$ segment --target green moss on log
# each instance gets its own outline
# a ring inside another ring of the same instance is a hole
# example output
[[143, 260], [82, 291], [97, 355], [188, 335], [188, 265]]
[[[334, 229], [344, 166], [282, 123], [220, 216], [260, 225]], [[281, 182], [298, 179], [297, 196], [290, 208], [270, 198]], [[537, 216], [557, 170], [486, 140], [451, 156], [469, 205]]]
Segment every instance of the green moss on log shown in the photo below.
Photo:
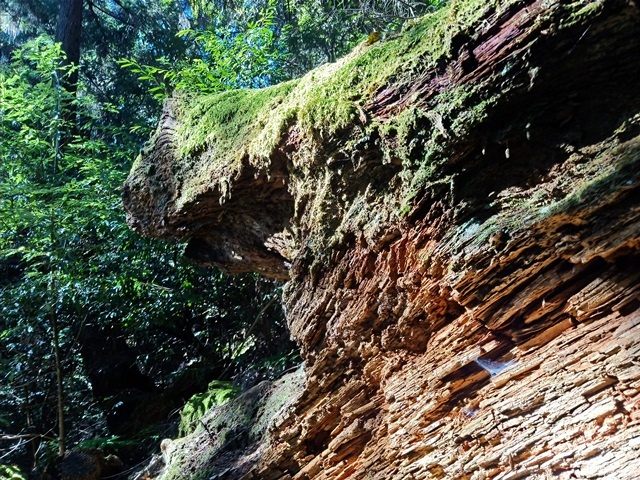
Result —
[[285, 129], [295, 122], [309, 140], [325, 140], [358, 123], [361, 105], [395, 77], [409, 78], [415, 69], [423, 70], [450, 56], [452, 39], [501, 2], [469, 1], [452, 1], [449, 6], [410, 24], [400, 36], [368, 46], [365, 41], [350, 54], [337, 62], [319, 67], [300, 79], [259, 90], [237, 90], [214, 95], [180, 98], [177, 113], [180, 129], [178, 152], [183, 159], [210, 148], [213, 161], [226, 171], [237, 172], [240, 167], [239, 162], [246, 154], [256, 166], [266, 162], [279, 141]]

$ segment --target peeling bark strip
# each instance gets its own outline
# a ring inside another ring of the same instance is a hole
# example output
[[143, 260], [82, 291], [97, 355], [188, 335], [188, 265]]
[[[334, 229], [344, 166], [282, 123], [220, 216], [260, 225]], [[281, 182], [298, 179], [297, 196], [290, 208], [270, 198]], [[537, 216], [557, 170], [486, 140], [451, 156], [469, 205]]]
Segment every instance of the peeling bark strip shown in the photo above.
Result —
[[[394, 479], [637, 478], [640, 466], [640, 68], [640, 11], [637, 2], [618, 0], [562, 2], [552, 0], [487, 2], [454, 0], [448, 8], [411, 26], [399, 38], [371, 46], [362, 45], [338, 64], [325, 66], [297, 81], [247, 95], [248, 107], [239, 93], [208, 99], [175, 99], [167, 103], [157, 135], [135, 165], [125, 187], [124, 201], [132, 227], [147, 235], [188, 240], [193, 257], [231, 271], [255, 270], [288, 281], [285, 294], [289, 326], [306, 362], [306, 390], [252, 457], [243, 459], [243, 479]], [[229, 97], [238, 102], [236, 119], [225, 104]], [[216, 458], [200, 468], [216, 473]], [[241, 478], [231, 470], [224, 478]], [[224, 128], [210, 119], [225, 119]]]

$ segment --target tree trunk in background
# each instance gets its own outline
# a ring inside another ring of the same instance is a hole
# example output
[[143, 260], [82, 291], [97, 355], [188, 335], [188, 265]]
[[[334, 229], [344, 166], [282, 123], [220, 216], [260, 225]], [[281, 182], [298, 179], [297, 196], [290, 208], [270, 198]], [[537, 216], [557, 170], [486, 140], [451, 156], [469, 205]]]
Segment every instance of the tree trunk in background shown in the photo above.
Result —
[[[83, 5], [83, 0], [61, 0], [56, 29], [55, 41], [62, 43], [62, 48], [66, 55], [67, 59], [66, 65], [79, 65], [80, 57], [81, 36]], [[75, 92], [77, 87], [78, 75], [77, 70], [68, 77], [64, 83], [65, 88], [71, 92]]]
[[[83, 0], [61, 0], [56, 29], [55, 41], [61, 43], [66, 59], [62, 66], [79, 65], [80, 60]], [[74, 69], [67, 75], [58, 77], [58, 85], [64, 88], [70, 94], [60, 106], [62, 123], [62, 128], [56, 140], [56, 160], [53, 171], [57, 171], [59, 158], [72, 137], [77, 133], [76, 117], [77, 109], [73, 101], [77, 90], [78, 74], [78, 69]]]

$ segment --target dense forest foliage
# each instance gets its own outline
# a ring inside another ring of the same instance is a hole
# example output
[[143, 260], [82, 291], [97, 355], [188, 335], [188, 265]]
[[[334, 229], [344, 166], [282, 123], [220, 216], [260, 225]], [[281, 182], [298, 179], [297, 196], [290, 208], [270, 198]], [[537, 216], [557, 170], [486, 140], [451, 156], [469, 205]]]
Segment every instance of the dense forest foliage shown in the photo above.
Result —
[[398, 30], [406, 20], [440, 6], [441, 2], [355, 0], [223, 1], [193, 0], [0, 0], [0, 477], [45, 469], [55, 456], [75, 446], [99, 446], [131, 463], [164, 436], [176, 435], [178, 413], [188, 398], [205, 390], [213, 380], [234, 381], [239, 389], [280, 373], [297, 361], [295, 347], [289, 340], [279, 299], [279, 284], [250, 275], [231, 277], [190, 265], [182, 256], [183, 245], [143, 239], [127, 228], [120, 204], [120, 186], [158, 117], [163, 99], [179, 89], [213, 93], [234, 88], [260, 88], [297, 76], [322, 63], [334, 60], [362, 40]]

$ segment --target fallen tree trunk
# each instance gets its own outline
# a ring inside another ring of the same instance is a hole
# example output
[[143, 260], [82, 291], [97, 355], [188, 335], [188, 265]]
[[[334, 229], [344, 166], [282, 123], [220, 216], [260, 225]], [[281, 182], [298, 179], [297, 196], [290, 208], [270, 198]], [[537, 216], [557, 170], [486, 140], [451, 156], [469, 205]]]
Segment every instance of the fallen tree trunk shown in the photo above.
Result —
[[[190, 241], [187, 252], [193, 259], [234, 272], [253, 271], [288, 281], [284, 297], [290, 329], [301, 349], [307, 377], [304, 393], [259, 443], [248, 449], [258, 453], [226, 478], [549, 478], [636, 478], [640, 463], [640, 283], [640, 195], [640, 10], [636, 2], [619, 0], [562, 2], [550, 0], [486, 2], [454, 0], [449, 7], [408, 27], [398, 38], [359, 47], [345, 59], [312, 72], [301, 79], [263, 90], [231, 92], [209, 98], [175, 98], [168, 102], [157, 133], [134, 166], [125, 187], [124, 202], [130, 225], [145, 235]], [[202, 470], [221, 468], [214, 457]]]

